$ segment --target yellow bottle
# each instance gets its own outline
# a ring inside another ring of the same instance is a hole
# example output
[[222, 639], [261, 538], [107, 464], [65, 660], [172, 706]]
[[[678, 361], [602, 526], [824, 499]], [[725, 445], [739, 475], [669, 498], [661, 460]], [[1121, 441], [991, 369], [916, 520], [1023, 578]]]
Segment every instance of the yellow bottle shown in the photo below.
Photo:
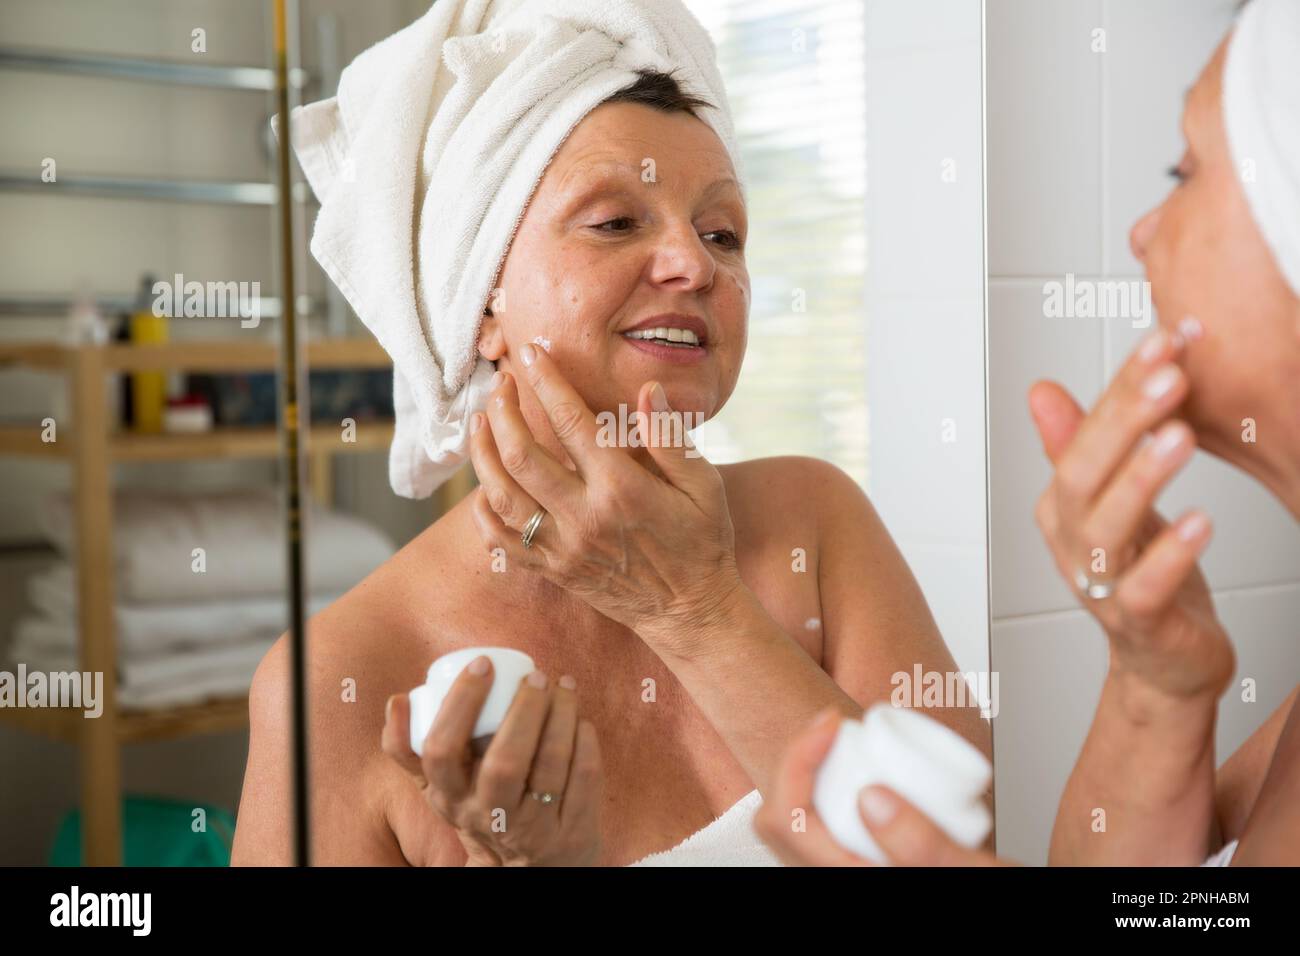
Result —
[[[135, 371], [131, 375], [133, 430], [141, 432], [162, 433], [167, 396], [167, 372], [160, 371]], [[133, 346], [160, 344], [169, 340], [166, 315], [156, 315], [152, 306], [153, 300], [152, 291], [153, 281], [151, 277], [144, 277], [137, 302], [137, 309], [130, 317], [130, 339]]]

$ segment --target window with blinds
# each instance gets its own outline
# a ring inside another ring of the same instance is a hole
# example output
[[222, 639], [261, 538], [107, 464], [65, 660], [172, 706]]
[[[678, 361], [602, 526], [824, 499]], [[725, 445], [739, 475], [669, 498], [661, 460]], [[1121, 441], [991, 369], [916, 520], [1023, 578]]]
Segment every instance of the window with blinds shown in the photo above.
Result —
[[713, 38], [736, 125], [749, 203], [748, 265], [752, 287], [748, 348], [737, 389], [721, 414], [694, 433], [702, 452], [717, 464], [781, 454], [803, 454], [834, 462], [865, 487], [868, 479], [868, 419], [866, 377], [866, 228], [865, 3], [856, 0], [684, 0]]

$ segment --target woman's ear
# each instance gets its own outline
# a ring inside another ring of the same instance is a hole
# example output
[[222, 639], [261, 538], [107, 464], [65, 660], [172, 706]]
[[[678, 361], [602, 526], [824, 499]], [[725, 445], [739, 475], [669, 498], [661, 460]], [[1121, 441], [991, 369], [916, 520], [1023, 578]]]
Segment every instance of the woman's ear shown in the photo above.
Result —
[[481, 322], [478, 343], [478, 353], [485, 359], [489, 361], [497, 361], [503, 356], [506, 350], [506, 342], [500, 319], [494, 316], [490, 309], [485, 309], [484, 316]]

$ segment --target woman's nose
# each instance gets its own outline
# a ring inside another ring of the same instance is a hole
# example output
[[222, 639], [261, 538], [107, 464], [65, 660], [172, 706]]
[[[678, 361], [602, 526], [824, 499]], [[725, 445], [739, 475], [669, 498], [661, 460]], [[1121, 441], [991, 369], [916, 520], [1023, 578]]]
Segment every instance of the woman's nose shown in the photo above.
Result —
[[1131, 251], [1139, 261], [1144, 261], [1151, 240], [1158, 226], [1160, 215], [1160, 207], [1156, 207], [1138, 219], [1131, 229], [1129, 238]]
[[658, 281], [666, 281], [682, 278], [689, 278], [691, 288], [706, 287], [713, 279], [716, 263], [707, 245], [707, 241], [696, 232], [693, 225], [687, 226], [666, 231], [659, 246], [661, 253], [656, 269]]

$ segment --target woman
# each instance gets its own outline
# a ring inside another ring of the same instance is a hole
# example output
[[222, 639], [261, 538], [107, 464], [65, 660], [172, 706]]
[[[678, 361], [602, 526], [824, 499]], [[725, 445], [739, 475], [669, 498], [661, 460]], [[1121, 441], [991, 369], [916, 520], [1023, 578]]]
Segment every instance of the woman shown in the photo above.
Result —
[[[1234, 653], [1196, 564], [1212, 533], [1208, 516], [1196, 508], [1167, 526], [1153, 511], [1154, 501], [1199, 445], [1258, 479], [1300, 519], [1300, 73], [1300, 8], [1288, 0], [1254, 0], [1187, 96], [1183, 119], [1188, 150], [1173, 171], [1179, 183], [1164, 202], [1133, 226], [1130, 245], [1146, 270], [1162, 326], [1138, 348], [1088, 415], [1057, 383], [1037, 383], [1030, 393], [1031, 411], [1056, 472], [1035, 513], [1061, 572], [1102, 627], [1109, 641], [1110, 665], [1094, 722], [1061, 801], [1048, 854], [1051, 864], [1168, 865], [1300, 865], [1300, 715], [1296, 689], [1216, 771], [1214, 733], [1217, 705], [1234, 672]], [[770, 800], [758, 825], [787, 862], [851, 863], [823, 832], [804, 839], [790, 835], [776, 808], [807, 805], [812, 773], [832, 739], [833, 721], [808, 730], [787, 756], [780, 800]], [[957, 848], [894, 794], [872, 790], [862, 800], [865, 821], [897, 862], [988, 863], [991, 857]], [[1108, 555], [1105, 573], [1091, 571], [1096, 548]], [[1261, 438], [1252, 442], [1242, 430], [1253, 424]], [[1105, 828], [1097, 828], [1097, 808], [1105, 808]]]
[[[749, 296], [746, 210], [730, 152], [671, 76], [651, 71], [584, 116], [549, 162], [519, 224], [477, 336], [477, 353], [499, 372], [471, 440], [476, 471], [487, 488], [456, 506], [350, 593], [312, 620], [310, 640], [312, 840], [315, 863], [450, 865], [628, 863], [670, 849], [768, 785], [784, 743], [816, 712], [830, 705], [850, 714], [889, 693], [892, 673], [956, 669], [915, 582], [867, 499], [850, 479], [829, 464], [802, 458], [763, 459], [715, 470], [683, 448], [602, 447], [593, 414], [649, 402], [646, 379], [658, 381], [657, 399], [706, 419], [717, 413], [732, 393], [744, 354]], [[508, 473], [566, 487], [617, 457], [627, 491], [640, 477], [664, 486], [665, 453], [675, 481], [694, 482], [706, 535], [682, 538], [675, 526], [655, 525], [656, 566], [639, 563], [648, 552], [588, 552], [589, 560], [636, 574], [615, 580], [631, 589], [624, 613], [588, 603], [583, 585], [545, 566], [560, 535], [594, 534], [600, 513], [551, 512], [526, 548], [517, 533], [486, 548], [479, 532], [492, 507], [520, 532], [536, 510], [507, 479]], [[250, 751], [233, 857], [236, 864], [288, 861], [287, 647], [283, 639], [260, 666], [252, 691]], [[407, 740], [408, 690], [420, 683], [431, 659], [475, 645], [503, 645], [529, 652], [540, 669], [519, 690], [507, 720], [480, 761], [470, 751], [469, 731], [491, 679], [484, 661], [462, 673], [417, 757]], [[987, 753], [988, 737], [974, 708], [951, 710], [944, 719]], [[767, 623], [740, 643], [717, 629], [743, 606]], [[529, 369], [564, 369], [564, 396], [534, 394]], [[355, 679], [361, 704], [340, 703], [340, 685]], [[689, 559], [690, 581], [674, 578], [672, 564]]]
[[[1131, 244], [1145, 266], [1164, 327], [1139, 347], [1089, 415], [1056, 384], [1042, 382], [1031, 391], [1030, 407], [1056, 474], [1036, 513], [1062, 573], [1107, 632], [1112, 662], [1091, 732], [1062, 799], [1050, 850], [1052, 863], [1300, 863], [1300, 710], [1296, 690], [1216, 772], [1212, 746], [1216, 704], [1233, 670], [1233, 653], [1195, 563], [1210, 537], [1209, 519], [1196, 510], [1165, 527], [1150, 507], [1160, 491], [1188, 460], [1193, 441], [1254, 475], [1300, 518], [1300, 123], [1300, 85], [1293, 67], [1300, 44], [1300, 10], [1286, 0], [1255, 0], [1200, 77], [1185, 106], [1187, 152], [1175, 171], [1180, 184], [1162, 206], [1135, 225]], [[543, 570], [611, 616], [624, 615], [643, 634], [655, 634], [666, 617], [702, 642], [729, 641], [734, 647], [773, 628], [761, 609], [746, 601], [731, 602], [728, 623], [693, 609], [689, 588], [706, 561], [654, 576], [642, 569], [668, 567], [659, 535], [679, 543], [716, 539], [717, 512], [709, 507], [707, 465], [663, 454], [665, 481], [616, 472], [617, 461], [591, 462], [575, 494], [532, 465], [528, 443], [496, 436], [512, 463], [511, 478], [485, 466], [490, 498], [511, 497], [513, 514], [539, 504], [559, 511]], [[787, 863], [862, 864], [836, 845], [811, 810], [812, 781], [838, 726], [833, 707], [792, 744], [768, 785], [755, 825]], [[938, 865], [996, 863], [988, 853], [958, 847], [894, 792], [875, 786], [862, 794], [863, 820], [894, 862]], [[580, 422], [554, 368], [540, 356], [526, 375], [546, 402], [559, 406], [570, 456], [581, 455]], [[511, 525], [481, 510], [485, 538], [508, 546]], [[1271, 441], [1242, 442], [1243, 419], [1252, 419]], [[631, 580], [659, 583], [659, 601], [645, 601]], [[1108, 555], [1105, 574], [1090, 571], [1097, 547]], [[618, 561], [590, 559], [598, 545], [613, 551]], [[1098, 806], [1107, 810], [1105, 832], [1094, 829]]]

